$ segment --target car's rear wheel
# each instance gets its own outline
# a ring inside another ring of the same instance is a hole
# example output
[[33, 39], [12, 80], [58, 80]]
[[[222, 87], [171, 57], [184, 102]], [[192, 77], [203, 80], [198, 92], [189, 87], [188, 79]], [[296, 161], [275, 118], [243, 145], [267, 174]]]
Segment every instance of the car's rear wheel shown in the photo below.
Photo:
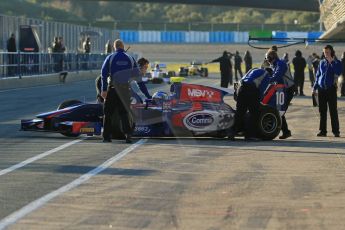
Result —
[[61, 132], [62, 135], [68, 137], [76, 137], [80, 136], [79, 132], [78, 134], [70, 133], [65, 133]]
[[179, 76], [188, 76], [188, 69], [183, 67], [180, 67]]
[[168, 71], [168, 76], [171, 77], [175, 77], [176, 75], [175, 71]]
[[153, 84], [159, 84], [163, 83], [163, 79], [161, 78], [153, 78], [152, 81]]
[[204, 77], [208, 77], [208, 69], [206, 68], [201, 68], [201, 76]]
[[258, 122], [259, 122], [258, 126], [259, 136], [264, 140], [272, 140], [278, 136], [281, 129], [282, 121], [278, 110], [269, 106], [265, 105], [264, 104], [261, 108], [260, 114]]
[[58, 106], [57, 110], [59, 110], [69, 107], [83, 103], [81, 101], [74, 99], [71, 100], [68, 100], [64, 101]]
[[[57, 110], [59, 110], [69, 107], [76, 105], [83, 103], [82, 102], [78, 100], [73, 99], [71, 100], [67, 100], [63, 102], [58, 106]], [[65, 132], [59, 132], [63, 135], [67, 137], [76, 137], [80, 136], [80, 133], [75, 134], [75, 133], [68, 132], [64, 131]]]

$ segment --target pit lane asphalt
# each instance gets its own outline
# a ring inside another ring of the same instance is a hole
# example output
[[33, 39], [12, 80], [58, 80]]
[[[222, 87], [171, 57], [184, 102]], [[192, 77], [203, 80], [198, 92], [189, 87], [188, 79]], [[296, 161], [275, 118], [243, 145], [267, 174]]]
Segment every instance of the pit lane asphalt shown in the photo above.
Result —
[[[222, 139], [200, 138], [196, 139], [190, 138], [176, 139], [172, 138], [150, 139], [111, 165], [106, 169], [73, 189], [61, 194], [17, 221], [8, 229], [209, 229], [341, 229], [345, 224], [343, 216], [345, 212], [345, 175], [344, 138], [335, 138], [330, 135], [326, 138], [315, 138], [318, 127], [317, 110], [311, 106], [311, 97], [296, 97], [286, 117], [294, 136], [290, 139], [261, 142], [228, 141]], [[108, 144], [101, 143], [100, 137], [90, 137], [11, 172], [0, 176], [0, 223], [7, 216], [28, 204], [60, 188], [92, 170], [104, 162], [132, 146], [119, 141]], [[19, 119], [33, 118], [36, 114], [54, 109], [61, 101], [73, 98], [88, 101], [95, 100], [94, 85], [92, 81], [0, 92], [0, 170], [75, 140], [58, 134], [19, 132]], [[345, 134], [344, 129], [345, 120], [344, 101], [339, 99], [339, 111], [341, 134]], [[209, 79], [193, 78], [193, 82], [218, 84], [220, 80], [214, 76]], [[225, 100], [234, 105], [230, 97]], [[155, 85], [156, 89], [151, 92], [162, 87]]]

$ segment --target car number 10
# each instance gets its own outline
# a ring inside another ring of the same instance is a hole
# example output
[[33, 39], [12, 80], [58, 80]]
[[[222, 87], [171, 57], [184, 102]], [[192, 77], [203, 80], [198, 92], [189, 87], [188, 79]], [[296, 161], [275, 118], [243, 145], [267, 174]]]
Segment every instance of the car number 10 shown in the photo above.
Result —
[[279, 91], [277, 92], [276, 93], [276, 104], [281, 106], [284, 105], [285, 97], [284, 99], [285, 95], [284, 92]]

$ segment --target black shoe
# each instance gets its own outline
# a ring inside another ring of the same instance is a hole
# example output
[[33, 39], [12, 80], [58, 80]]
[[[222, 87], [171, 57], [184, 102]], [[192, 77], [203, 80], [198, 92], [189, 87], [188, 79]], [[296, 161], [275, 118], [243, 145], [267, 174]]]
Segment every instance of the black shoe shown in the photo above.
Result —
[[126, 139], [125, 142], [128, 143], [132, 143], [131, 135], [126, 135]]
[[340, 133], [336, 133], [335, 132], [334, 137], [340, 137]]
[[111, 138], [103, 138], [103, 142], [106, 143], [112, 142]]
[[319, 137], [326, 137], [328, 135], [324, 132], [320, 132], [316, 135]]
[[304, 93], [300, 93], [299, 96], [305, 96], [305, 94]]
[[283, 133], [280, 137], [279, 135], [279, 139], [288, 139], [286, 138], [291, 137], [291, 132], [289, 131], [290, 132]]

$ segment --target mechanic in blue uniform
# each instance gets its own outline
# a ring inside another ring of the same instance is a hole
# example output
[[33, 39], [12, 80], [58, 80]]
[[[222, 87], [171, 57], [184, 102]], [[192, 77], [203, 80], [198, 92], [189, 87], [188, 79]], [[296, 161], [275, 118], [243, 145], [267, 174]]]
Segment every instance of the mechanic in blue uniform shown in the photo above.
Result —
[[134, 127], [133, 117], [130, 108], [130, 96], [131, 98], [130, 83], [132, 80], [136, 80], [140, 88], [146, 96], [149, 94], [145, 85], [140, 78], [140, 71], [134, 58], [127, 54], [124, 49], [124, 44], [122, 40], [118, 39], [114, 43], [115, 52], [108, 56], [104, 61], [101, 72], [101, 83], [102, 81], [101, 95], [105, 100], [104, 105], [103, 138], [103, 142], [111, 142], [112, 115], [115, 111], [119, 114], [122, 126], [122, 130], [126, 138], [126, 143], [130, 143], [132, 142], [131, 138]]
[[[295, 90], [295, 84], [291, 74], [290, 69], [285, 61], [279, 59], [278, 55], [276, 51], [272, 49], [270, 49], [266, 54], [266, 59], [265, 59], [270, 65], [272, 69], [272, 76], [270, 80], [271, 83], [275, 82], [276, 83], [285, 85], [285, 94], [286, 98], [285, 103], [285, 110], [286, 112], [290, 103], [293, 98]], [[281, 139], [285, 139], [291, 136], [291, 132], [288, 128], [288, 125], [286, 120], [285, 113], [282, 117], [282, 135], [278, 138]]]
[[316, 76], [316, 80], [313, 87], [313, 94], [318, 94], [319, 105], [320, 121], [319, 128], [319, 132], [316, 136], [327, 136], [327, 103], [328, 105], [331, 119], [332, 131], [335, 137], [340, 137], [339, 124], [338, 114], [337, 107], [337, 80], [338, 76], [342, 73], [342, 66], [340, 61], [336, 59], [334, 48], [330, 45], [326, 45], [323, 50], [324, 58], [320, 62]]
[[239, 132], [243, 131], [245, 128], [245, 115], [248, 109], [249, 110], [250, 116], [250, 125], [251, 129], [245, 132], [245, 139], [248, 140], [255, 136], [255, 132], [257, 129], [258, 120], [259, 116], [261, 96], [267, 87], [269, 81], [270, 73], [264, 69], [260, 69], [254, 68], [249, 71], [241, 80], [241, 85], [239, 89], [238, 88], [237, 100], [235, 118], [234, 130], [230, 130], [229, 137], [230, 139], [234, 139], [234, 135]]

